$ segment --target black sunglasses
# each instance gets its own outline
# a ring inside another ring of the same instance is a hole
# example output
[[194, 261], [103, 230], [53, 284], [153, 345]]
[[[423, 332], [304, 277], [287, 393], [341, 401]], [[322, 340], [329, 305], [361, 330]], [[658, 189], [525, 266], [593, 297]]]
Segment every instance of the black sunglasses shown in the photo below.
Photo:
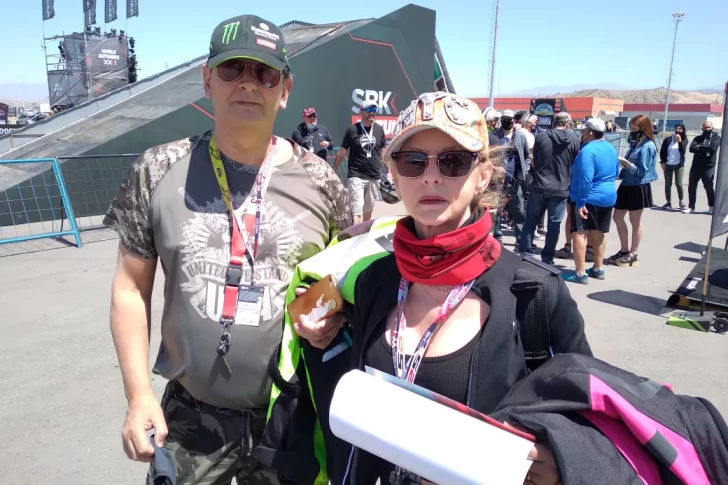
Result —
[[240, 59], [232, 59], [223, 62], [216, 67], [218, 77], [225, 83], [231, 83], [242, 77], [249, 65], [251, 67], [253, 76], [257, 83], [264, 88], [274, 88], [279, 84], [282, 76], [282, 72], [264, 64], [259, 62], [251, 62]]
[[408, 151], [393, 152], [391, 156], [395, 164], [398, 174], [403, 177], [410, 178], [416, 178], [422, 176], [426, 171], [430, 158], [436, 158], [440, 173], [443, 177], [452, 178], [462, 177], [468, 175], [472, 169], [473, 163], [478, 157], [478, 152], [462, 151], [454, 151], [444, 152], [437, 155], [428, 155], [422, 152]]

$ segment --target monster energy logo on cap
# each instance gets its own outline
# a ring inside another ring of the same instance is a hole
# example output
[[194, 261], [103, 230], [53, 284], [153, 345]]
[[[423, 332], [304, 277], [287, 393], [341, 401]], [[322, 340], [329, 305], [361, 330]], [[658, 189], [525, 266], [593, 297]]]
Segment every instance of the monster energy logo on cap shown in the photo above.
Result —
[[236, 39], [240, 22], [238, 21], [236, 22], [230, 23], [223, 25], [223, 30], [222, 43], [226, 45], [230, 43], [231, 39], [233, 41]]
[[260, 62], [282, 71], [288, 64], [283, 34], [273, 23], [254, 15], [244, 15], [229, 19], [219, 24], [215, 29], [211, 37], [209, 55], [207, 63], [210, 68], [214, 68], [222, 62], [232, 59], [244, 59]]

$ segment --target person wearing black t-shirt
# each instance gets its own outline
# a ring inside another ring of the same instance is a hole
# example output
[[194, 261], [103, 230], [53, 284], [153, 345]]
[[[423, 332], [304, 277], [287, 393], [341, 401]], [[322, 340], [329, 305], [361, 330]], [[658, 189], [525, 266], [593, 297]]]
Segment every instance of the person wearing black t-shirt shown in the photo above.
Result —
[[334, 170], [337, 171], [344, 158], [348, 157], [348, 192], [353, 219], [355, 224], [370, 220], [379, 189], [379, 182], [383, 169], [381, 158], [381, 153], [386, 144], [384, 131], [381, 125], [374, 123], [378, 107], [374, 104], [361, 105], [360, 112], [361, 120], [347, 129], [334, 163]]

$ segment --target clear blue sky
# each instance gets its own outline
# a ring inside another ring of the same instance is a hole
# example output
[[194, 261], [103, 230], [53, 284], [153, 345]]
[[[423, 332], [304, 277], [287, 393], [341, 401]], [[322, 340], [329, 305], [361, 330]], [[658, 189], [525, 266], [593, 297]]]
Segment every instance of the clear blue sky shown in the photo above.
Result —
[[[646, 88], [666, 85], [673, 31], [671, 12], [684, 11], [686, 16], [679, 29], [675, 65], [674, 87], [679, 90], [721, 86], [728, 80], [728, 27], [728, 2], [723, 0], [613, 0], [598, 2], [539, 0], [501, 0], [496, 95], [538, 86], [586, 84], [593, 85], [617, 84], [625, 87]], [[140, 78], [204, 54], [213, 28], [220, 21], [240, 13], [255, 13], [278, 24], [294, 19], [317, 23], [381, 16], [407, 3], [381, 0], [348, 1], [318, 0], [314, 2], [281, 0], [254, 2], [235, 0], [139, 0], [141, 17], [125, 21], [125, 0], [118, 0], [120, 20], [104, 27], [103, 0], [98, 0], [97, 18], [102, 28], [126, 29], [137, 41]], [[437, 35], [457, 91], [468, 96], [486, 96], [488, 88], [488, 60], [494, 0], [421, 0], [419, 5], [437, 10]], [[0, 84], [45, 84], [45, 62], [41, 43], [43, 26], [47, 35], [82, 30], [83, 24], [82, 2], [78, 0], [55, 0], [55, 19], [41, 22], [41, 0], [24, 0], [3, 8], [4, 27], [0, 34], [3, 50]], [[49, 50], [57, 50], [56, 44], [49, 44]]]

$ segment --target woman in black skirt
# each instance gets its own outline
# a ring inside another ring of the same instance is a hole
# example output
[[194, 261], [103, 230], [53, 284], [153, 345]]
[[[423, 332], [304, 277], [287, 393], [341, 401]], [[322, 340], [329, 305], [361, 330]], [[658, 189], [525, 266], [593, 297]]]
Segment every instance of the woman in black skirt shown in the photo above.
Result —
[[[607, 259], [609, 263], [622, 267], [634, 267], [639, 266], [638, 252], [642, 236], [641, 221], [643, 210], [653, 206], [651, 183], [657, 179], [656, 165], [657, 153], [652, 126], [649, 118], [643, 115], [639, 115], [630, 120], [629, 150], [624, 158], [620, 157], [620, 164], [623, 168], [620, 177], [622, 181], [618, 190], [613, 219], [616, 224], [621, 244], [620, 251]], [[632, 231], [632, 236], [630, 242], [628, 227], [624, 217], [628, 214]]]

